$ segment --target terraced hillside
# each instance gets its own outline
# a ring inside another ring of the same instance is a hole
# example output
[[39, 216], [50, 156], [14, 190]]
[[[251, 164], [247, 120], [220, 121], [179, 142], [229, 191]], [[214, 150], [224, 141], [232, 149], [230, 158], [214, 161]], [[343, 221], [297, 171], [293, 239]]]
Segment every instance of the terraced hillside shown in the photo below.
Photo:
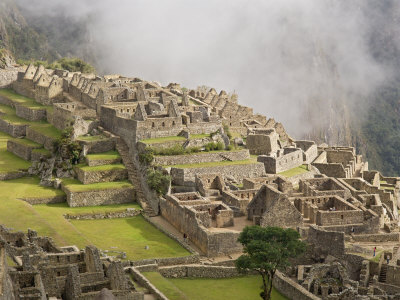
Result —
[[[86, 214], [106, 214], [118, 212], [124, 213], [127, 209], [139, 211], [141, 207], [134, 201], [134, 187], [127, 179], [127, 172], [119, 154], [115, 149], [104, 152], [97, 152], [96, 147], [92, 147], [93, 153], [88, 154], [85, 161], [75, 167], [78, 179], [63, 179], [60, 189], [39, 185], [39, 177], [29, 176], [27, 172], [32, 160], [37, 160], [51, 156], [54, 141], [60, 137], [61, 132], [47, 121], [51, 116], [52, 108], [43, 106], [32, 99], [18, 95], [10, 90], [0, 90], [0, 203], [0, 222], [9, 228], [25, 231], [29, 228], [37, 230], [39, 234], [52, 237], [59, 246], [76, 245], [81, 248], [91, 244], [114, 253], [126, 252], [126, 258], [136, 260], [158, 257], [179, 257], [191, 254], [175, 241], [165, 235], [139, 215], [120, 219], [82, 220]], [[21, 116], [33, 115], [33, 111], [41, 111], [44, 115], [40, 120], [29, 120]], [[84, 143], [93, 143], [104, 138], [82, 138]], [[24, 114], [20, 112], [20, 105], [30, 111]], [[78, 217], [66, 220], [65, 215]], [[91, 205], [83, 207], [89, 200], [93, 201]]]

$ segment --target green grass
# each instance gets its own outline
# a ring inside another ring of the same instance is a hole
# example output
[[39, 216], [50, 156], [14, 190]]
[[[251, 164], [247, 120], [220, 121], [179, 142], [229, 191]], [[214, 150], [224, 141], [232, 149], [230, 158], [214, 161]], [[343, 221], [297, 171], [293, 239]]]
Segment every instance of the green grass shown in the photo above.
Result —
[[375, 257], [371, 258], [370, 261], [375, 262], [377, 262], [378, 263], [380, 259], [380, 258], [384, 252], [382, 249], [381, 251], [377, 251]]
[[33, 152], [41, 154], [44, 156], [51, 156], [51, 152], [48, 150], [44, 148], [40, 148], [38, 149], [34, 149], [33, 148], [32, 153], [35, 153]]
[[189, 99], [189, 103], [194, 106], [203, 105], [201, 102], [197, 101], [198, 100]]
[[307, 173], [308, 172], [307, 167], [306, 165], [302, 165], [295, 168], [279, 173], [279, 175], [282, 175], [286, 177], [291, 177], [305, 173]]
[[[238, 300], [256, 300], [260, 299], [259, 293], [261, 292], [262, 281], [261, 276], [254, 275], [252, 276], [244, 276], [232, 278], [224, 278], [220, 279], [208, 278], [165, 278], [157, 272], [144, 272], [145, 277], [149, 280], [166, 296], [172, 300], [217, 300], [221, 299]], [[281, 300], [288, 299], [283, 296], [273, 289], [271, 297], [272, 300]]]
[[101, 135], [97, 135], [93, 136], [80, 136], [76, 139], [78, 140], [83, 141], [97, 141], [101, 140], [106, 139], [106, 137]]
[[246, 160], [230, 161], [213, 162], [209, 162], [190, 164], [183, 164], [166, 166], [166, 167], [183, 168], [194, 168], [213, 167], [219, 166], [238, 165], [243, 165], [248, 164], [257, 163], [257, 157], [251, 156], [251, 158]]
[[208, 137], [210, 137], [210, 134], [193, 134], [192, 136], [191, 134], [189, 139], [200, 139]]
[[47, 109], [48, 107], [36, 102], [34, 99], [26, 97], [17, 93], [10, 89], [0, 89], [0, 95], [5, 97], [9, 99], [16, 104], [28, 107], [32, 109]]
[[131, 183], [127, 181], [105, 182], [100, 183], [88, 184], [84, 185], [79, 181], [75, 179], [71, 179], [67, 178], [62, 180], [62, 184], [70, 190], [74, 192], [93, 191], [103, 190], [108, 189], [112, 189], [125, 188], [132, 187]]
[[26, 170], [30, 167], [31, 163], [7, 151], [7, 141], [12, 138], [12, 137], [0, 131], [0, 173], [16, 172], [17, 171], [22, 170]]
[[107, 152], [95, 154], [90, 154], [86, 155], [86, 158], [90, 160], [113, 160], [117, 159], [121, 157], [119, 153], [116, 151], [109, 151]]
[[[128, 257], [133, 257], [136, 259], [142, 259], [154, 257], [165, 257], [186, 256], [191, 254], [188, 251], [180, 246], [177, 242], [162, 234], [159, 230], [149, 223], [141, 216], [131, 218], [115, 219], [87, 220], [71, 220], [71, 223], [85, 236], [99, 248], [111, 250], [110, 246], [117, 247], [118, 250], [122, 250], [126, 252]], [[149, 250], [145, 250], [145, 246], [149, 246]]]
[[116, 170], [120, 170], [125, 169], [125, 166], [122, 164], [109, 164], [105, 165], [93, 166], [77, 165], [76, 167], [86, 172], [92, 172], [103, 171]]
[[11, 138], [10, 140], [14, 142], [22, 145], [31, 147], [40, 148], [42, 147], [42, 145], [30, 140], [26, 138]]
[[[188, 255], [188, 252], [177, 243], [169, 238], [159, 231], [140, 216], [126, 219], [110, 219], [87, 221], [76, 221], [70, 222], [63, 217], [64, 214], [82, 214], [86, 213], [118, 211], [131, 207], [139, 209], [139, 205], [134, 203], [108, 206], [70, 208], [66, 203], [42, 205], [31, 205], [19, 199], [24, 198], [50, 197], [59, 195], [63, 195], [62, 191], [51, 188], [39, 186], [39, 179], [33, 176], [14, 180], [0, 181], [0, 223], [15, 230], [25, 231], [29, 228], [37, 230], [40, 235], [51, 236], [59, 246], [76, 245], [81, 249], [87, 245], [92, 244], [104, 249], [110, 249], [114, 246], [126, 252], [129, 259], [138, 259], [156, 257], [170, 257]], [[150, 250], [144, 250], [144, 245], [150, 245]]]
[[148, 144], [155, 144], [168, 142], [175, 141], [185, 141], [186, 139], [186, 138], [179, 136], [168, 136], [170, 137], [166, 137], [154, 138], [141, 140], [141, 142]]
[[33, 130], [46, 136], [55, 139], [57, 139], [61, 137], [61, 131], [52, 125], [47, 123], [45, 124], [38, 124], [32, 125], [29, 127], [33, 129]]

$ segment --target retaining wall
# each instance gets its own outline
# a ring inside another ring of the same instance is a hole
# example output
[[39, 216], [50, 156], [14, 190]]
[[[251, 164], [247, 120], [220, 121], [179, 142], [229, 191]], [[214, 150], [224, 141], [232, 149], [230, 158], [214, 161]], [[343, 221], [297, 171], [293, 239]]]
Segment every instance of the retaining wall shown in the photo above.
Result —
[[41, 146], [32, 146], [26, 145], [17, 141], [12, 140], [8, 140], [7, 143], [7, 151], [8, 151], [21, 158], [25, 160], [30, 161], [31, 159], [32, 150], [34, 149], [41, 148]]
[[78, 167], [77, 167], [73, 169], [76, 172], [78, 180], [82, 182], [84, 184], [89, 184], [103, 182], [121, 181], [126, 179], [128, 178], [128, 174], [127, 169], [123, 168], [124, 169], [113, 169], [101, 171], [87, 171], [82, 169]]
[[245, 150], [233, 151], [226, 151], [209, 153], [205, 152], [185, 155], [158, 156], [154, 156], [154, 163], [158, 165], [165, 165], [188, 164], [193, 164], [198, 163], [211, 162], [232, 161], [245, 160], [250, 158], [249, 149], [243, 149]]
[[15, 105], [16, 110], [16, 114], [17, 116], [30, 121], [38, 121], [47, 119], [46, 112], [47, 112], [45, 108], [41, 109], [35, 108], [35, 109], [20, 105]]

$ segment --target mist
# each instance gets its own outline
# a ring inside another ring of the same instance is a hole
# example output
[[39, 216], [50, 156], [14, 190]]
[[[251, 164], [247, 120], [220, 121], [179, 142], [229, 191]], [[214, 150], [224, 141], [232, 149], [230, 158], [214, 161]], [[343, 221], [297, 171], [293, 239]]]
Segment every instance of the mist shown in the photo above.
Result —
[[[375, 30], [383, 16], [376, 16], [374, 1], [280, 0], [271, 1], [259, 0], [248, 1], [230, 0], [197, 1], [179, 0], [162, 1], [148, 0], [100, 0], [96, 1], [84, 0], [65, 1], [61, 0], [17, 0], [19, 4], [32, 14], [39, 16], [52, 16], [63, 15], [74, 21], [84, 21], [87, 32], [87, 44], [80, 43], [77, 47], [89, 47], [96, 61], [96, 67], [102, 73], [116, 73], [162, 83], [177, 82], [188, 88], [204, 85], [237, 93], [241, 104], [253, 107], [255, 111], [282, 122], [291, 135], [300, 138], [307, 134], [313, 126], [330, 126], [335, 120], [335, 102], [346, 102], [351, 107], [367, 104], [367, 99], [382, 83], [392, 76], [393, 70], [375, 59], [369, 46], [370, 33]], [[398, 12], [398, 7], [391, 7], [391, 12]], [[358, 109], [350, 112], [357, 118]]]

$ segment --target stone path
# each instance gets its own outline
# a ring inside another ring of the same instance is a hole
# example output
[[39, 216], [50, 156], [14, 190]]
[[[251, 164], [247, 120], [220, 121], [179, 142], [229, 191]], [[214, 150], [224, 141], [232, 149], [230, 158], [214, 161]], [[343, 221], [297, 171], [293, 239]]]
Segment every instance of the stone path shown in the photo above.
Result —
[[139, 176], [138, 171], [130, 155], [129, 149], [125, 142], [118, 136], [116, 144], [117, 151], [118, 151], [122, 158], [123, 163], [128, 171], [128, 177], [135, 189], [136, 197], [136, 201], [141, 204], [143, 208], [145, 213], [150, 216], [154, 216], [156, 214], [151, 207], [147, 202]]

